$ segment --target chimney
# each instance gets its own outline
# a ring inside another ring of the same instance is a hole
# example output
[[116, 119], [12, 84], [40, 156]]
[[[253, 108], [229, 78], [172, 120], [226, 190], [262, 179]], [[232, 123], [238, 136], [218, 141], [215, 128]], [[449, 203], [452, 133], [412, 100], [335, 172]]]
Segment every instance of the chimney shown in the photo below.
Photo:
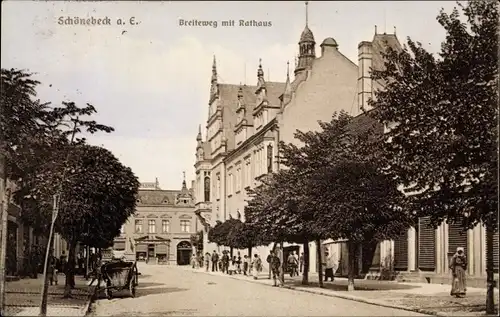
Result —
[[358, 46], [358, 110], [361, 112], [370, 110], [371, 107], [368, 105], [368, 101], [372, 96], [372, 80], [370, 72], [372, 65], [372, 43], [367, 41], [362, 41]]
[[193, 180], [191, 181], [191, 185], [190, 189], [194, 189], [195, 187], [195, 180]]

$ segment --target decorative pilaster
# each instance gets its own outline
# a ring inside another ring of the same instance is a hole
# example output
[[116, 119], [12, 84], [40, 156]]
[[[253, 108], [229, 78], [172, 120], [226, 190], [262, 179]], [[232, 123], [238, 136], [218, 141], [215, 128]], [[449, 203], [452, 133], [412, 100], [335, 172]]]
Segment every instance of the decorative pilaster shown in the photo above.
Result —
[[414, 227], [412, 227], [408, 229], [408, 242], [407, 240], [408, 246], [408, 271], [415, 271], [416, 269], [416, 231]]
[[468, 254], [466, 254], [466, 256], [468, 260], [467, 270], [469, 275], [474, 275], [475, 271], [475, 259], [474, 255], [475, 251], [474, 242], [474, 233], [475, 229], [469, 229], [467, 232], [467, 248]]

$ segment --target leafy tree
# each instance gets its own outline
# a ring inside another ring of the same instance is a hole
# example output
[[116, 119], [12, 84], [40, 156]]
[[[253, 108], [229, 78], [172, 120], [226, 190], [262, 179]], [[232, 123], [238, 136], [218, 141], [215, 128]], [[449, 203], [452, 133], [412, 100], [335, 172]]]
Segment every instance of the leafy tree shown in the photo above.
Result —
[[[43, 104], [36, 100], [36, 86], [40, 83], [31, 78], [32, 74], [23, 71], [2, 69], [2, 87], [1, 91], [2, 105], [0, 128], [7, 137], [2, 145], [6, 158], [6, 176], [17, 183], [16, 199], [23, 208], [23, 221], [42, 233], [49, 232], [53, 207], [53, 196], [58, 195], [60, 199], [60, 210], [55, 229], [68, 241], [70, 247], [69, 262], [74, 263], [75, 244], [79, 241], [94, 246], [107, 246], [119, 232], [120, 227], [134, 211], [138, 182], [131, 170], [125, 167], [108, 151], [102, 148], [85, 145], [85, 139], [79, 136], [81, 132], [92, 133], [100, 131], [111, 132], [113, 128], [97, 123], [93, 120], [83, 120], [96, 112], [95, 108], [88, 104], [84, 107], [78, 107], [72, 102], [63, 102], [61, 107], [52, 107], [49, 103]], [[66, 276], [66, 296], [70, 295], [70, 289], [74, 285], [73, 266], [69, 265], [70, 270]]]
[[68, 257], [69, 269], [67, 273], [67, 286], [74, 286], [73, 266], [74, 267], [76, 244], [80, 242], [92, 246], [101, 246], [107, 244], [120, 234], [120, 228], [135, 211], [137, 194], [139, 186], [139, 181], [130, 168], [123, 166], [119, 161], [110, 151], [100, 147], [87, 145], [79, 145], [74, 148], [69, 165], [73, 173], [67, 177], [67, 182], [63, 187], [60, 211], [56, 223], [56, 229], [69, 244], [69, 252]]
[[383, 172], [384, 162], [381, 156], [382, 152], [380, 139], [381, 131], [373, 120], [369, 120], [364, 116], [354, 118], [345, 113], [333, 114], [331, 122], [320, 122], [321, 131], [297, 132], [295, 136], [303, 145], [299, 147], [292, 144], [281, 144], [282, 163], [289, 168], [289, 172], [299, 176], [302, 190], [302, 197], [306, 197], [307, 205], [299, 219], [307, 219], [306, 223], [310, 231], [314, 233], [318, 239], [348, 239], [349, 259], [349, 277], [348, 290], [354, 290], [354, 272], [357, 250], [360, 245], [384, 240], [395, 237], [412, 224], [412, 216], [403, 210], [404, 196], [397, 189], [397, 183]]
[[208, 235], [208, 240], [213, 243], [215, 243], [220, 246], [220, 245], [227, 246], [227, 239], [229, 232], [229, 227], [222, 222], [218, 220], [217, 221], [214, 227], [209, 230]]
[[[245, 215], [246, 221], [253, 229], [256, 235], [256, 242], [259, 244], [268, 244], [272, 242], [287, 242], [302, 243], [304, 246], [305, 262], [305, 268], [303, 276], [303, 284], [308, 284], [309, 244], [310, 240], [320, 240], [308, 222], [312, 219], [308, 213], [309, 207], [307, 197], [303, 195], [299, 189], [302, 187], [300, 182], [301, 178], [295, 173], [289, 170], [281, 170], [277, 173], [271, 174], [261, 179], [262, 184], [258, 187], [248, 190], [249, 198], [248, 204], [245, 208]], [[322, 285], [322, 278], [320, 273], [320, 285]]]
[[399, 53], [389, 50], [385, 55], [385, 70], [372, 72], [373, 79], [386, 82], [385, 88], [376, 92], [371, 104], [377, 110], [372, 113], [379, 122], [394, 125], [386, 135], [388, 162], [393, 175], [404, 186], [407, 193], [412, 193], [411, 197], [415, 212], [420, 216], [429, 216], [435, 227], [444, 221], [460, 223], [467, 229], [481, 223], [487, 227], [487, 282], [488, 286], [487, 313], [493, 313], [493, 236], [498, 224], [498, 188], [497, 184], [498, 162], [497, 124], [498, 108], [498, 5], [495, 1], [470, 1], [465, 4], [457, 3], [463, 14], [456, 7], [449, 15], [442, 10], [437, 19], [447, 33], [437, 58], [426, 51], [420, 43], [408, 39], [408, 47]]

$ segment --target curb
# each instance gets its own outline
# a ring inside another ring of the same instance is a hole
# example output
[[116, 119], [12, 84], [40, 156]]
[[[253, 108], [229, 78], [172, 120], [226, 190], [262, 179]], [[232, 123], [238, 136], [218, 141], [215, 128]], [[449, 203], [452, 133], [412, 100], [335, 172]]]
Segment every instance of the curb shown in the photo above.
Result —
[[91, 308], [92, 304], [95, 300], [97, 292], [97, 287], [94, 287], [93, 291], [89, 295], [87, 304], [86, 304], [82, 310], [83, 312], [82, 316], [86, 316], [91, 312]]
[[[414, 308], [410, 308], [402, 306], [372, 300], [350, 295], [346, 295], [337, 293], [327, 292], [321, 291], [321, 289], [317, 290], [310, 290], [303, 288], [286, 285], [283, 285], [281, 288], [302, 292], [331, 297], [334, 297], [363, 303], [389, 308], [420, 313], [428, 315], [437, 316], [450, 316], [452, 315], [440, 312], [431, 311], [426, 309]], [[265, 283], [261, 283], [255, 280], [251, 279], [243, 279], [235, 277], [229, 275], [227, 276], [217, 274], [211, 274], [211, 272], [199, 271], [190, 271], [196, 273], [201, 273], [209, 275], [227, 277], [236, 280], [244, 281], [252, 283], [257, 284], [268, 286], [272, 286]]]

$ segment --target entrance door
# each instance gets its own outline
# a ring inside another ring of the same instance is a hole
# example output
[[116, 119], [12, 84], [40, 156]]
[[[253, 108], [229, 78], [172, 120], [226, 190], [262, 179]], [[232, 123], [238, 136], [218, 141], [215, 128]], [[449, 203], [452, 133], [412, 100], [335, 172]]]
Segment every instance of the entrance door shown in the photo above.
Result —
[[155, 257], [155, 245], [153, 244], [149, 244], [148, 247], [148, 262], [153, 261], [153, 260]]
[[182, 241], [178, 243], [177, 248], [177, 264], [180, 265], [189, 265], [190, 263], [190, 259], [192, 255], [192, 246], [190, 242], [186, 241]]

